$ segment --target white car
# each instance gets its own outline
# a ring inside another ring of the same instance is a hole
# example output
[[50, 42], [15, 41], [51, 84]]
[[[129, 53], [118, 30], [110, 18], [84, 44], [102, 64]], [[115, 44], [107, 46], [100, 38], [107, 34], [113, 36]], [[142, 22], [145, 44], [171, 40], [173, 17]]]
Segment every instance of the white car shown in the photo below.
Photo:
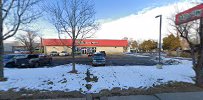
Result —
[[68, 56], [69, 54], [65, 51], [61, 51], [63, 52], [59, 53], [60, 56]]

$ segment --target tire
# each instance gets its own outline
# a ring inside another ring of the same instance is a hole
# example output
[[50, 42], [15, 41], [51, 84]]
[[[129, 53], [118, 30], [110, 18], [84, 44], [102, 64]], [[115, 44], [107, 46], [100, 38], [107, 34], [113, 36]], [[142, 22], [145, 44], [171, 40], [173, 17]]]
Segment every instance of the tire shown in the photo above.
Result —
[[33, 67], [36, 68], [40, 67], [39, 66], [39, 63], [37, 62], [36, 62]]
[[4, 66], [7, 68], [10, 68], [15, 67], [13, 63], [8, 63]]
[[52, 60], [49, 60], [47, 64], [50, 65], [52, 65]]

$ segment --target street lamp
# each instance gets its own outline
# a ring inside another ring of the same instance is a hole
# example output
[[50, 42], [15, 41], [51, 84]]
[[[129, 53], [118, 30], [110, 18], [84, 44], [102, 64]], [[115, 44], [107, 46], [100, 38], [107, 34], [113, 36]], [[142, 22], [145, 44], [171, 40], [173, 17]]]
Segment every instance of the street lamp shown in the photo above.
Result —
[[159, 55], [159, 65], [161, 65], [161, 34], [162, 22], [162, 15], [159, 15], [154, 18], [160, 18], [160, 25], [159, 30], [160, 28], [159, 33], [160, 31], [159, 38], [159, 53], [158, 51]]

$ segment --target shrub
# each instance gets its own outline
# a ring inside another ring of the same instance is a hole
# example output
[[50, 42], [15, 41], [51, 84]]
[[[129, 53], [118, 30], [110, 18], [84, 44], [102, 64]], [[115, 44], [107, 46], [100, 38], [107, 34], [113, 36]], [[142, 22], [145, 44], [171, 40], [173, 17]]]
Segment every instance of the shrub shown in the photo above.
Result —
[[190, 53], [182, 52], [180, 55], [180, 57], [189, 58], [191, 57], [191, 54]]

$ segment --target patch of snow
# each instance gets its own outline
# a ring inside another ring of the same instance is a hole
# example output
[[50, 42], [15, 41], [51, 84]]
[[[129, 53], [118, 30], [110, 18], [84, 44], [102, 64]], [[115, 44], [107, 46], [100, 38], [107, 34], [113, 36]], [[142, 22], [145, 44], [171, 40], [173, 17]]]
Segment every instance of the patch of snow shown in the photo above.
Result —
[[78, 70], [78, 74], [67, 73], [72, 70], [70, 69], [72, 68], [71, 65], [61, 65], [63, 66], [58, 66], [51, 68], [29, 68], [25, 69], [9, 68], [5, 68], [5, 77], [9, 78], [8, 79], [8, 81], [4, 82], [0, 82], [0, 90], [2, 90], [6, 91], [10, 89], [14, 89], [17, 91], [22, 88], [34, 90], [49, 90], [54, 91], [52, 90], [67, 91], [72, 91], [81, 89], [83, 90], [87, 89], [81, 84], [86, 84], [86, 81], [82, 79], [84, 79], [86, 75], [85, 76], [86, 69], [90, 66], [82, 65], [76, 65], [76, 67]]
[[163, 69], [157, 69], [156, 66], [114, 66], [116, 67], [113, 66], [93, 68], [92, 67], [90, 71], [95, 75], [93, 76], [98, 76], [98, 82], [94, 83], [92, 83], [92, 86], [91, 91], [98, 92], [103, 89], [109, 89], [109, 90], [115, 87], [126, 88], [126, 89], [130, 87], [139, 88], [146, 88], [151, 87], [154, 85], [159, 85], [163, 83], [166, 83], [171, 81], [182, 82], [194, 83], [194, 82], [191, 77], [193, 77], [195, 76], [195, 72], [193, 70], [191, 66], [192, 66], [190, 61], [184, 60], [186, 61], [181, 61], [184, 63], [177, 65], [173, 65], [163, 66]]
[[148, 57], [150, 56], [138, 54], [137, 53], [133, 53], [131, 54], [126, 54], [126, 55], [139, 57]]
[[[5, 82], [0, 82], [0, 90], [6, 91], [10, 89], [14, 89], [17, 91], [22, 88], [34, 90], [48, 90], [52, 91], [56, 90], [63, 91], [81, 91], [85, 92], [90, 91], [94, 93], [97, 93], [103, 89], [111, 89], [115, 87], [126, 88], [132, 87], [137, 88], [147, 88], [152, 87], [155, 85], [163, 84], [172, 81], [181, 82], [185, 82], [194, 83], [191, 77], [195, 77], [195, 73], [192, 67], [192, 62], [187, 60], [181, 60], [182, 63], [177, 65], [164, 65], [162, 69], [157, 69], [156, 66], [114, 66], [96, 67], [92, 67], [88, 65], [76, 65], [76, 69], [78, 70], [78, 74], [74, 74], [68, 73], [72, 69], [71, 65], [66, 65], [58, 66], [51, 68], [37, 68], [17, 69], [5, 68], [5, 76], [9, 80]], [[89, 82], [92, 86], [90, 90], [87, 90], [85, 86], [88, 83], [84, 79], [86, 76], [86, 72], [88, 68], [92, 74], [98, 78], [98, 82]]]

